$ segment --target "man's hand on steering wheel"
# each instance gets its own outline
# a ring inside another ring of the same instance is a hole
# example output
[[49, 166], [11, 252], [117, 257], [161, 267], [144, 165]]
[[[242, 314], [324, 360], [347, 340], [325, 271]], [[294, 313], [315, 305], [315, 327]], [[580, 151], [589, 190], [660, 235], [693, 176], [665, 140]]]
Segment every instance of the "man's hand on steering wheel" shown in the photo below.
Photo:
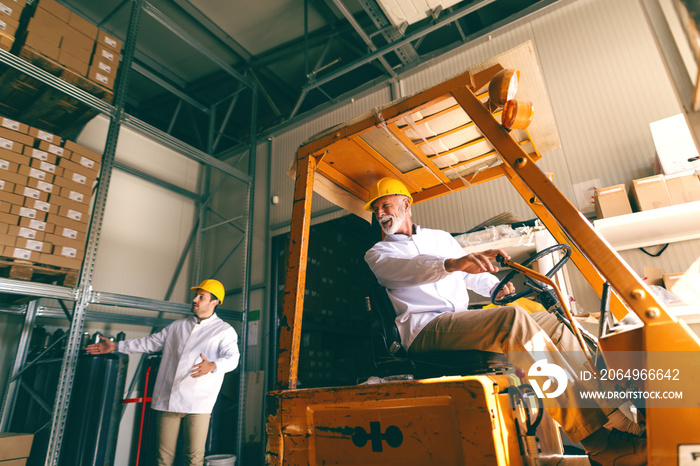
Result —
[[500, 254], [510, 260], [510, 256], [502, 250], [498, 249], [491, 249], [483, 251], [469, 254], [458, 258], [446, 259], [444, 263], [446, 271], [450, 272], [461, 271], [472, 274], [485, 273], [495, 273], [500, 269], [491, 262]]
[[[515, 269], [506, 274], [497, 285], [492, 288], [491, 293], [491, 302], [496, 305], [503, 306], [518, 299], [535, 293], [541, 291], [541, 287], [529, 278], [524, 282], [525, 288], [523, 291], [516, 293], [510, 280], [517, 274], [522, 273]], [[532, 263], [541, 259], [546, 256], [559, 251], [563, 251], [563, 255], [549, 271], [545, 275], [550, 278], [561, 269], [568, 260], [573, 249], [567, 244], [557, 244], [539, 252], [520, 264], [525, 267], [529, 267]], [[507, 289], [513, 290], [508, 293], [503, 292]], [[510, 260], [507, 256], [506, 259]]]
[[[496, 299], [500, 299], [506, 296], [513, 295], [516, 291], [514, 286], [512, 282], [508, 282], [502, 286], [502, 290], [501, 288], [496, 295]], [[491, 289], [490, 294], [492, 294], [494, 289], [500, 285], [498, 284], [497, 284]]]

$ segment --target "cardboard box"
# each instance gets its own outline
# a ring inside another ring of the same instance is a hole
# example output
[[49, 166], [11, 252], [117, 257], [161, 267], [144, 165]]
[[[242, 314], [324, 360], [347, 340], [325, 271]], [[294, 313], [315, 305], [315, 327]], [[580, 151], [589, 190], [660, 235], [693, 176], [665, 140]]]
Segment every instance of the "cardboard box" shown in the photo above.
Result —
[[25, 198], [24, 202], [24, 206], [36, 209], [36, 210], [54, 214], [58, 213], [59, 207], [56, 205], [46, 201], [42, 201], [37, 199]]
[[[84, 166], [64, 157], [63, 157], [58, 160], [58, 166], [64, 169], [63, 177], [70, 179], [76, 182], [90, 186], [93, 184], [96, 179], [96, 174], [94, 170]], [[74, 177], [73, 174], [81, 175], [84, 179], [78, 177]]]
[[28, 165], [20, 165], [18, 170], [18, 174], [27, 176], [30, 178], [36, 178], [36, 179], [50, 183], [52, 182], [55, 176], [54, 175], [32, 167]]
[[71, 188], [67, 187], [61, 187], [61, 188], [58, 194], [62, 197], [64, 197], [80, 203], [89, 204], [91, 200], [92, 195], [86, 195], [81, 192], [71, 190]]
[[0, 463], [0, 466], [26, 466], [27, 464], [28, 458], [17, 458], [19, 459], [8, 460]]
[[12, 140], [20, 143], [26, 145], [32, 146], [34, 143], [34, 139], [32, 136], [0, 126], [0, 137]]
[[3, 176], [3, 171], [13, 173], [17, 173], [19, 166], [17, 163], [2, 159], [0, 159], [0, 178], [4, 177]]
[[0, 149], [8, 150], [13, 152], [22, 153], [24, 147], [25, 146], [13, 140], [1, 137], [0, 138]]
[[95, 44], [95, 40], [89, 38], [66, 24], [62, 30], [63, 36], [60, 48], [71, 54], [87, 64], [89, 63], [92, 57]]
[[56, 145], [60, 145], [61, 141], [60, 137], [51, 133], [34, 127], [29, 127], [28, 134], [36, 138], [47, 142]]
[[0, 32], [0, 46], [3, 50], [10, 51], [13, 46], [15, 38], [12, 36], [4, 32]]
[[0, 11], [4, 14], [13, 19], [19, 22], [20, 16], [24, 5], [15, 4], [15, 2], [11, 0], [3, 0], [0, 4]]
[[120, 54], [116, 52], [112, 49], [105, 46], [100, 43], [96, 43], [95, 48], [92, 59], [92, 61], [100, 61], [114, 65], [115, 69], [118, 65], [120, 60]]
[[27, 188], [31, 188], [51, 194], [55, 188], [53, 184], [48, 182], [42, 181], [35, 178], [30, 178], [27, 183]]
[[100, 29], [98, 32], [96, 43], [101, 45], [109, 49], [118, 54], [121, 52], [122, 42], [118, 39], [105, 31]]
[[39, 258], [38, 262], [49, 265], [71, 269], [78, 270], [82, 267], [82, 259], [72, 258], [63, 255], [57, 254], [41, 254]]
[[637, 211], [645, 211], [663, 207], [667, 207], [673, 205], [671, 198], [664, 179], [663, 175], [657, 175], [632, 181], [631, 192]]
[[45, 233], [41, 231], [35, 230], [29, 228], [17, 226], [8, 226], [7, 234], [13, 237], [21, 237], [35, 240], [40, 241], [44, 241]]
[[40, 140], [38, 148], [41, 150], [55, 155], [58, 157], [70, 157], [70, 151], [65, 149], [57, 144], [50, 143], [44, 140]]
[[643, 279], [647, 285], [662, 286], [663, 284], [662, 280], [663, 274], [662, 269], [648, 266], [644, 266], [643, 271], [644, 275]]
[[63, 206], [59, 206], [58, 211], [58, 215], [65, 217], [69, 219], [81, 222], [87, 222], [89, 219], [89, 215], [82, 210], [72, 209], [69, 207]]
[[33, 262], [37, 262], [40, 256], [39, 252], [28, 250], [29, 249], [18, 248], [14, 246], [5, 246], [3, 250], [3, 255], [8, 257], [12, 257], [17, 259], [28, 260]]
[[[14, 193], [18, 195], [30, 198], [35, 200], [48, 201], [48, 193], [44, 191], [40, 190], [36, 188], [18, 184], [19, 185], [15, 185]], [[15, 205], [24, 206], [24, 198], [22, 201]]]
[[64, 6], [60, 4], [53, 0], [40, 0], [38, 4], [38, 8], [42, 9], [50, 13], [60, 19], [65, 23], [69, 22], [71, 12]]
[[[15, 193], [2, 190], [0, 193], [0, 202], [21, 205], [24, 201], [24, 196]], [[12, 183], [13, 189], [16, 186]]]
[[0, 223], [2, 223], [10, 225], [17, 225], [19, 221], [20, 217], [14, 214], [8, 213], [0, 213]]
[[[84, 243], [86, 238], [86, 232], [75, 230], [67, 227], [59, 226], [54, 226], [53, 232], [56, 236], [60, 236], [68, 239], [80, 241]], [[62, 244], [58, 241], [54, 240], [54, 244]]]
[[76, 72], [81, 76], [86, 76], [89, 68], [88, 64], [80, 58], [75, 56], [70, 53], [65, 49], [61, 48], [59, 52], [59, 56], [58, 61], [67, 68]]
[[71, 11], [68, 24], [73, 28], [86, 36], [94, 41], [96, 40], [98, 35], [99, 29], [96, 25], [77, 14]]
[[0, 31], [6, 34], [14, 37], [19, 26], [19, 21], [6, 14], [4, 11], [0, 10]]
[[87, 77], [94, 82], [108, 89], [112, 90], [114, 85], [114, 77], [110, 75], [105, 73], [94, 65], [90, 66]]
[[89, 205], [85, 203], [81, 203], [61, 196], [56, 194], [52, 194], [49, 198], [49, 202], [53, 205], [58, 207], [62, 207], [82, 213], [85, 219], [90, 214], [90, 210]]
[[671, 289], [675, 284], [683, 275], [682, 271], [681, 273], [663, 274], [663, 285], [667, 290], [671, 290]]
[[[102, 158], [102, 154], [94, 151], [67, 139], [64, 143], [64, 147], [68, 150], [75, 154], [75, 153], [79, 154], [88, 159], [94, 162], [101, 163]], [[87, 165], [77, 160], [73, 160], [75, 161], [89, 167], [90, 168], [94, 168]], [[99, 171], [99, 167], [94, 170]]]
[[22, 9], [26, 6], [27, 0], [7, 0], [8, 3], [15, 6], [16, 7]]
[[47, 215], [45, 212], [41, 211], [31, 208], [20, 205], [12, 205], [11, 213], [19, 216], [20, 217], [24, 217], [41, 221], [46, 221]]
[[94, 69], [97, 73], [101, 73], [111, 78], [113, 83], [116, 77], [118, 67], [115, 65], [109, 62], [98, 60], [93, 60], [90, 66], [90, 70]]
[[[16, 239], [16, 238], [9, 235], [3, 234], [4, 235], [0, 235], [0, 251], [4, 251], [4, 248], [8, 246], [13, 247], [14, 247], [14, 243]], [[0, 215], [6, 215], [8, 214], [0, 213]], [[2, 464], [1, 462], [0, 465]]]
[[93, 172], [95, 177], [99, 176], [99, 171], [102, 164], [93, 160], [89, 158], [82, 154], [75, 152], [73, 152], [70, 158], [70, 160], [84, 167], [89, 169]]
[[672, 175], [668, 175], [664, 177], [671, 199], [674, 204], [680, 204], [688, 202], [700, 201], [700, 177], [693, 171], [688, 172], [682, 172]]
[[0, 193], [7, 192], [13, 192], [15, 184], [13, 183], [0, 178]]
[[35, 251], [40, 253], [44, 253], [51, 254], [53, 250], [53, 245], [47, 242], [39, 241], [21, 237], [15, 239], [15, 248], [27, 249], [31, 251]]
[[20, 226], [40, 231], [47, 233], [54, 233], [54, 225], [48, 223], [44, 221], [23, 217], [19, 219], [19, 223], [14, 223]]
[[10, 207], [12, 204], [8, 202], [0, 200], [0, 213], [10, 213]]
[[19, 133], [28, 134], [29, 126], [25, 124], [8, 118], [0, 117], [0, 126], [16, 132], [21, 132]]
[[57, 160], [57, 155], [38, 148], [25, 147], [23, 153], [23, 154], [55, 165]]
[[27, 176], [21, 175], [17, 173], [13, 173], [11, 172], [7, 171], [2, 173], [2, 179], [8, 182], [12, 183], [16, 185], [22, 185], [22, 186], [26, 185], [28, 178]]
[[89, 202], [92, 195], [92, 186], [83, 185], [74, 181], [63, 176], [58, 176], [54, 178], [54, 185], [57, 186], [68, 189], [72, 192], [76, 192], [81, 194], [80, 200], [76, 198], [74, 194], [65, 195], [62, 191], [58, 194], [71, 199], [80, 202]]
[[86, 244], [84, 240], [73, 239], [69, 237], [63, 235], [53, 234], [44, 234], [44, 241], [48, 242], [56, 246], [71, 248], [77, 250], [84, 251]]
[[4, 223], [0, 223], [0, 236], [9, 234], [8, 233], [9, 229], [10, 228], [15, 226], [11, 226]]
[[47, 223], [50, 223], [58, 227], [62, 227], [81, 232], [86, 233], [88, 228], [88, 222], [78, 221], [57, 215], [53, 214], [47, 214], [46, 219]]
[[35, 38], [39, 38], [52, 43], [57, 47], [60, 47], [62, 36], [61, 29], [64, 23], [54, 16], [49, 13], [42, 10], [37, 10], [34, 17], [29, 22], [27, 26], [27, 37], [32, 36]]
[[19, 153], [11, 151], [4, 149], [0, 149], [0, 159], [15, 163], [16, 164], [23, 164], [28, 165], [30, 158], [29, 156]]
[[51, 42], [36, 34], [28, 33], [25, 39], [24, 44], [39, 53], [57, 62], [59, 54], [59, 48], [56, 42]]
[[29, 166], [48, 173], [55, 175], [58, 173], [60, 174], [61, 170], [55, 165], [36, 158], [28, 157], [27, 158], [29, 161]]

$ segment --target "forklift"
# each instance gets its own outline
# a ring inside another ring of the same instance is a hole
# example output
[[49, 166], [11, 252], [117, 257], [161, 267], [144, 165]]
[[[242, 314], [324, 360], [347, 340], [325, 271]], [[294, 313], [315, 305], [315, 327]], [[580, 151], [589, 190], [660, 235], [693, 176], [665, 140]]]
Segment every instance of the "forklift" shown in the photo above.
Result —
[[[635, 381], [637, 388], [648, 392], [683, 391], [683, 402], [668, 408], [646, 403], [644, 410], [649, 465], [700, 465], [700, 340], [683, 321], [674, 316], [537, 165], [547, 144], [547, 129], [534, 136], [527, 130], [534, 113], [533, 103], [515, 100], [522, 90], [528, 98], [526, 86], [516, 87], [533, 72], [534, 52], [527, 59], [506, 53], [435, 86], [314, 136], [298, 149], [294, 166], [295, 190], [275, 389], [266, 396], [266, 463], [273, 465], [488, 465], [589, 464], [586, 456], [565, 455], [558, 426], [551, 420], [520, 371], [499, 370], [453, 375], [390, 379], [383, 383], [319, 388], [297, 388], [297, 382], [312, 196], [315, 191], [347, 210], [368, 219], [362, 207], [368, 200], [370, 187], [384, 176], [400, 180], [409, 190], [415, 204], [503, 177], [508, 180], [567, 254], [602, 301], [601, 322], [610, 314], [619, 321], [631, 311], [642, 323], [608, 331], [604, 327], [593, 344], [572, 326], [596, 378], [601, 367], [634, 369], [646, 375], [661, 368], [679, 371], [680, 379], [649, 377]], [[557, 300], [564, 319], [574, 320], [550, 273], [542, 274], [505, 259], [501, 263], [556, 292], [542, 292]], [[672, 358], [679, 367], [669, 367], [669, 355], [685, 355]]]

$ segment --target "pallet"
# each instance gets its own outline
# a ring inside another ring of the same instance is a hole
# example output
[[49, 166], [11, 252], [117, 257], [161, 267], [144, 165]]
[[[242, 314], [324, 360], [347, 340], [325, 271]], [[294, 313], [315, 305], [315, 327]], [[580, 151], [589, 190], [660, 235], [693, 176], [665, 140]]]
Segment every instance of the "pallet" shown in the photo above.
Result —
[[19, 51], [18, 56], [21, 58], [75, 86], [109, 103], [113, 101], [113, 92], [109, 89], [83, 76], [35, 50], [30, 47], [25, 45]]
[[67, 287], [77, 287], [80, 270], [56, 267], [48, 265], [38, 264], [30, 261], [6, 257], [0, 257], [0, 276], [11, 279], [22, 280], [48, 284], [54, 284]]
[[[0, 65], [0, 114], [4, 116], [57, 135], [65, 139], [73, 139], [87, 123], [99, 113], [96, 109], [26, 74], [7, 65]], [[113, 101], [113, 92], [95, 83], [24, 45], [19, 51], [20, 57], [75, 86], [107, 102]]]

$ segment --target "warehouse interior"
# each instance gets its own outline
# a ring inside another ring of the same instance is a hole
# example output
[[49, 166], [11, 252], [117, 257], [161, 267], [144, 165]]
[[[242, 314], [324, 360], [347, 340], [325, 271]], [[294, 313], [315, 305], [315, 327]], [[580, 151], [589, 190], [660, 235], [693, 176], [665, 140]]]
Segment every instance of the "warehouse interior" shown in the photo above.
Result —
[[[119, 339], [142, 338], [191, 313], [192, 286], [209, 277], [223, 282], [227, 298], [216, 313], [236, 330], [241, 357], [237, 369], [226, 375], [208, 433], [207, 455], [235, 456], [236, 464], [266, 464], [267, 393], [275, 389], [296, 182], [290, 173], [298, 148], [316, 135], [436, 85], [496, 57], [521, 50], [533, 57], [543, 92], [534, 103], [534, 117], [551, 121], [538, 166], [606, 239], [635, 273], [657, 288], [692, 268], [700, 256], [700, 184], [696, 142], [700, 135], [697, 33], [693, 3], [680, 0], [279, 0], [236, 2], [221, 0], [5, 0], [0, 21], [0, 116], [18, 126], [3, 125], [2, 142], [12, 130], [27, 150], [69, 151], [80, 158], [90, 186], [81, 202], [85, 209], [79, 228], [80, 247], [68, 257], [38, 249], [15, 255], [26, 199], [0, 189], [0, 323], [0, 441], [9, 433], [34, 434], [24, 457], [0, 457], [16, 464], [151, 464], [154, 441], [146, 413], [150, 369], [158, 370], [158, 356], [137, 354], [110, 359], [118, 380], [99, 384], [81, 366], [87, 344], [102, 335]], [[378, 226], [316, 193], [312, 210], [298, 381], [298, 388], [352, 386], [375, 375], [365, 302], [374, 279], [362, 256], [381, 237]], [[414, 223], [458, 234], [536, 219], [535, 213], [505, 179], [495, 179], [413, 207]], [[643, 208], [632, 201], [624, 212], [603, 213], [602, 192], [621, 185], [631, 197], [635, 179], [675, 179], [680, 172], [692, 179], [685, 198]], [[592, 329], [602, 302], [580, 271], [568, 264], [565, 281], [572, 307]], [[70, 61], [68, 33], [56, 33], [53, 25], [73, 21], [94, 33], [87, 62]], [[679, 169], [665, 167], [659, 160], [669, 139], [686, 141], [696, 156]], [[671, 312], [697, 333], [700, 328], [700, 303], [674, 303]], [[15, 185], [22, 176], [22, 164], [7, 154], [0, 180]], [[101, 68], [92, 67], [98, 49], [112, 59]], [[83, 399], [95, 404], [93, 409], [81, 415], [78, 407]], [[52, 202], [38, 184], [35, 199]], [[104, 433], [78, 425], [99, 422]], [[61, 218], [58, 208], [39, 215]]]

